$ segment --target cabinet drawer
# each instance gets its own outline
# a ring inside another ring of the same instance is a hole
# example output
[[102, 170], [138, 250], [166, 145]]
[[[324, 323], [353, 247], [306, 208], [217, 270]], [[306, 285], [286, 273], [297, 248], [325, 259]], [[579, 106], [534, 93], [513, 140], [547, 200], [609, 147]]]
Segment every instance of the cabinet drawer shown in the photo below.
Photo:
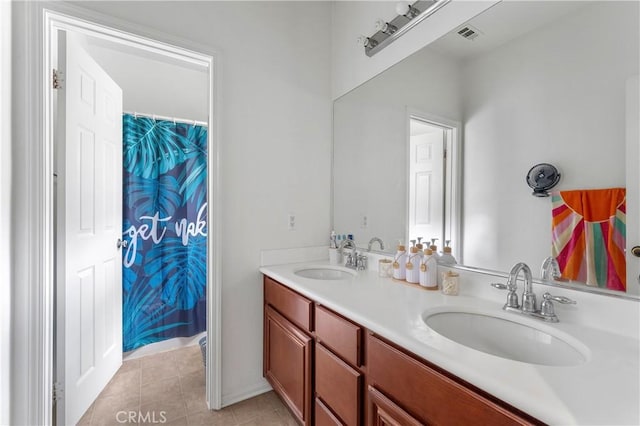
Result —
[[316, 344], [315, 374], [316, 396], [322, 400], [339, 418], [346, 425], [359, 425], [361, 420], [362, 382], [362, 374], [351, 367], [320, 344]]
[[484, 424], [503, 425], [532, 424], [533, 419], [528, 419], [506, 408], [422, 363], [375, 337], [369, 336], [367, 342], [368, 383], [391, 399], [410, 415], [423, 423], [438, 425]]
[[295, 324], [304, 330], [310, 332], [312, 329], [312, 302], [279, 283], [264, 275], [264, 295], [265, 303], [269, 304]]
[[316, 398], [315, 403], [315, 426], [341, 426], [343, 425], [335, 416], [322, 402], [322, 401]]
[[359, 367], [362, 363], [361, 343], [362, 341], [362, 328], [356, 325], [321, 306], [316, 306], [315, 311], [315, 327], [317, 340], [354, 366]]
[[423, 425], [395, 404], [376, 389], [370, 386], [368, 389], [369, 418], [371, 419], [368, 423], [378, 426], [395, 426], [399, 425], [408, 426], [421, 426]]

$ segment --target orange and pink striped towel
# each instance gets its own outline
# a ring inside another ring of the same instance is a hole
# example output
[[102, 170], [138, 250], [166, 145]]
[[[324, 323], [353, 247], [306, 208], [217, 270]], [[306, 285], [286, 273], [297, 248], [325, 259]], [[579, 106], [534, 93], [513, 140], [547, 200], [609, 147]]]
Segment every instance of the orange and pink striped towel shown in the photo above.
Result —
[[583, 282], [590, 286], [626, 291], [626, 265], [625, 256], [626, 234], [626, 192], [624, 188], [563, 191], [552, 193], [552, 254], [559, 262], [562, 278]]

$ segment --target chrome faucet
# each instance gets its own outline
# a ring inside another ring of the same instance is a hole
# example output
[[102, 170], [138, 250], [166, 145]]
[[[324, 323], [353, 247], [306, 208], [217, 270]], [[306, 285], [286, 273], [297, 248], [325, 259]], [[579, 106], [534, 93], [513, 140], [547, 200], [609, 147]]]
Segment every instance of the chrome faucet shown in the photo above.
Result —
[[357, 267], [357, 249], [354, 241], [350, 239], [346, 239], [341, 242], [339, 248], [340, 252], [344, 254], [344, 250], [348, 245], [352, 249], [351, 253], [347, 254], [346, 257], [345, 267], [356, 269]]
[[342, 253], [347, 246], [348, 246], [352, 249], [352, 253], [355, 253], [356, 251], [356, 246], [354, 240], [348, 239], [344, 239], [340, 244], [339, 248]]
[[384, 245], [383, 240], [378, 237], [374, 237], [372, 238], [371, 238], [368, 244], [368, 251], [370, 252], [372, 248], [372, 246], [374, 242], [378, 242], [380, 246], [380, 250], [384, 250]]
[[[530, 268], [524, 263], [517, 263], [511, 270], [506, 284], [496, 283], [490, 284], [494, 287], [499, 289], [508, 290], [507, 299], [503, 309], [507, 311], [519, 313], [549, 322], [559, 322], [558, 318], [555, 313], [552, 301], [554, 301], [565, 304], [576, 304], [576, 301], [563, 297], [553, 296], [547, 292], [543, 296], [543, 301], [539, 310], [537, 304], [536, 296], [533, 291], [533, 282]], [[524, 281], [525, 287], [522, 296], [522, 305], [519, 306], [517, 292], [517, 279], [521, 271], [524, 276]]]
[[540, 271], [540, 276], [542, 280], [555, 280], [561, 277], [560, 267], [558, 261], [554, 257], [550, 256], [545, 258], [542, 264]]
[[510, 272], [508, 282], [511, 282], [517, 289], [517, 278], [520, 272], [523, 271], [525, 288], [522, 295], [522, 304], [521, 308], [523, 312], [536, 312], [536, 296], [533, 292], [532, 284], [532, 274], [530, 268], [523, 262], [515, 264]]
[[340, 245], [339, 249], [342, 254], [345, 248], [350, 245], [352, 251], [346, 255], [345, 267], [358, 270], [365, 270], [367, 266], [367, 256], [357, 253], [357, 248], [353, 240], [348, 239], [343, 241]]

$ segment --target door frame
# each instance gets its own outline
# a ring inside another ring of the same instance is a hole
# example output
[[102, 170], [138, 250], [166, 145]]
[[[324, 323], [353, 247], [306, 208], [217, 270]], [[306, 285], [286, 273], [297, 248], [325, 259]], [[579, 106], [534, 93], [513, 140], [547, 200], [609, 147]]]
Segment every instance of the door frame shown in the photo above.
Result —
[[[51, 72], [56, 46], [51, 45], [57, 30], [72, 31], [147, 50], [207, 68], [209, 76], [208, 187], [208, 219], [207, 324], [207, 402], [211, 409], [221, 409], [221, 297], [220, 192], [219, 148], [220, 132], [218, 115], [220, 99], [220, 56], [217, 50], [186, 40], [181, 39], [75, 6], [52, 3], [27, 3], [22, 17], [26, 35], [25, 45], [26, 91], [29, 100], [24, 107], [27, 145], [26, 154], [33, 161], [25, 187], [28, 207], [26, 249], [31, 254], [28, 269], [24, 274], [29, 306], [18, 320], [23, 320], [27, 351], [14, 369], [30, 373], [12, 384], [14, 398], [24, 394], [27, 400], [12, 400], [12, 421], [30, 424], [53, 424], [54, 333], [54, 285], [55, 281], [54, 216], [54, 107], [51, 86]], [[13, 351], [14, 357], [20, 346]], [[15, 333], [12, 339], [19, 340]]]
[[11, 241], [11, 230], [12, 162], [12, 130], [10, 125], [12, 116], [12, 102], [11, 98], [12, 86], [12, 2], [0, 2], [0, 92], [3, 96], [0, 100], [0, 122], [2, 126], [0, 130], [0, 228], [3, 236], [0, 240], [0, 282], [4, 283], [0, 287], [0, 424], [10, 424], [11, 406], [10, 395], [11, 367], [11, 314], [12, 305], [11, 272], [12, 264]]
[[[410, 123], [412, 119], [419, 120], [451, 132], [450, 146], [446, 153], [444, 185], [445, 185], [445, 208], [444, 215], [446, 236], [448, 231], [449, 239], [453, 242], [452, 253], [459, 263], [462, 263], [462, 253], [460, 249], [462, 245], [462, 208], [461, 204], [462, 196], [462, 161], [461, 157], [462, 131], [462, 126], [460, 122], [421, 111], [411, 107], [406, 107], [405, 116], [405, 169], [408, 173], [410, 162]], [[409, 183], [407, 180], [406, 189], [406, 204], [405, 208], [406, 214], [405, 218], [407, 225], [405, 239], [405, 244], [409, 245], [409, 234], [410, 196]], [[440, 241], [441, 247], [444, 247], [444, 241]]]

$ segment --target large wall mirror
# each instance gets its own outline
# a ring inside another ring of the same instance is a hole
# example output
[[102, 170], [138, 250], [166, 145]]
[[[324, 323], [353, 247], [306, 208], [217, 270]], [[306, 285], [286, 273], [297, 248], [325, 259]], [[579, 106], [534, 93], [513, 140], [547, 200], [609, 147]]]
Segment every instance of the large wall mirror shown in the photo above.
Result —
[[[333, 224], [337, 233], [353, 234], [358, 246], [365, 248], [372, 236], [383, 238], [386, 252], [394, 251], [398, 240], [438, 238], [438, 245], [449, 239], [455, 255], [463, 265], [504, 272], [517, 262], [525, 262], [538, 272], [544, 259], [552, 254], [552, 223], [553, 197], [533, 197], [525, 179], [528, 171], [537, 163], [552, 163], [563, 176], [554, 191], [626, 188], [627, 270], [635, 270], [640, 259], [632, 258], [628, 247], [639, 244], [640, 214], [638, 204], [638, 114], [629, 112], [638, 101], [637, 82], [640, 60], [639, 3], [622, 1], [502, 1], [334, 102]], [[420, 176], [411, 158], [430, 158], [437, 159], [429, 179]], [[626, 275], [626, 295], [640, 295], [637, 272]], [[435, 225], [410, 234], [417, 216]], [[415, 147], [416, 137], [438, 141], [429, 149]], [[460, 30], [466, 27], [474, 33], [469, 39], [462, 36]], [[432, 192], [416, 191], [416, 182]]]

